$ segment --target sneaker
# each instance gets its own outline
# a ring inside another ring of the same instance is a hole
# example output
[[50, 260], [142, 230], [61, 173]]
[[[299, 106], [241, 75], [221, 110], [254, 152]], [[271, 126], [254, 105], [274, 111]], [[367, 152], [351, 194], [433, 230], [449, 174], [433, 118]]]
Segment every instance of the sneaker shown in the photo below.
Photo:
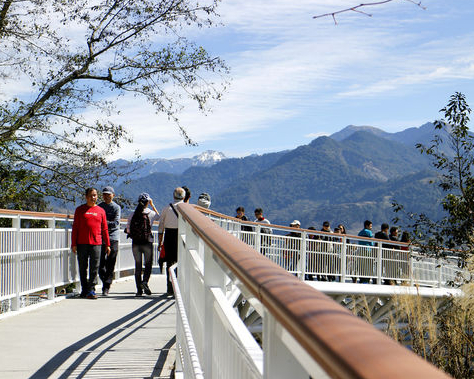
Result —
[[108, 288], [104, 288], [102, 291], [102, 295], [104, 296], [108, 296], [109, 294], [109, 290]]
[[97, 299], [97, 295], [96, 295], [95, 291], [90, 291], [87, 295], [87, 299]]
[[143, 296], [143, 292], [141, 291], [137, 291], [137, 294], [136, 292], [135, 297], [142, 297]]
[[147, 283], [143, 282], [141, 285], [142, 288], [146, 295], [151, 295], [152, 293], [150, 289], [149, 288]]

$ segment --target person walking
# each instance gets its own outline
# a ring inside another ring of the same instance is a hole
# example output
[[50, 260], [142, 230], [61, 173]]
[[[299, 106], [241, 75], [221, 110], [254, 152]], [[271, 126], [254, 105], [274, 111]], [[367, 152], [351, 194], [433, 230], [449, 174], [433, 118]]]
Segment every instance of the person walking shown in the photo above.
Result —
[[[158, 219], [159, 214], [154, 205], [152, 199], [148, 193], [141, 193], [138, 198], [138, 204], [133, 214], [129, 216], [126, 228], [126, 232], [132, 240], [132, 250], [135, 263], [135, 280], [137, 291], [135, 296], [139, 297], [143, 295], [143, 291], [147, 295], [151, 295], [152, 293], [148, 285], [148, 282], [151, 275], [153, 259], [153, 237], [151, 229], [154, 221]], [[153, 210], [149, 209], [148, 206], [149, 204]], [[143, 262], [145, 267], [143, 268]]]
[[167, 295], [172, 296], [174, 295], [173, 289], [170, 277], [169, 269], [173, 264], [177, 262], [178, 242], [178, 212], [176, 208], [176, 204], [183, 203], [185, 196], [185, 190], [181, 187], [176, 187], [173, 193], [173, 203], [169, 203], [169, 205], [163, 209], [160, 217], [158, 230], [159, 250], [162, 244], [164, 245], [166, 266], [167, 268]]
[[102, 191], [104, 201], [99, 204], [99, 207], [103, 208], [106, 214], [107, 224], [110, 243], [110, 253], [106, 254], [106, 246], [102, 245], [99, 267], [99, 276], [102, 282], [102, 296], [108, 296], [112, 281], [113, 281], [114, 271], [116, 261], [119, 247], [121, 210], [120, 206], [113, 201], [115, 194], [113, 187], [107, 186]]
[[71, 246], [73, 253], [77, 255], [81, 287], [80, 298], [96, 299], [95, 286], [98, 280], [97, 277], [99, 266], [102, 245], [105, 245], [105, 254], [110, 255], [110, 243], [106, 215], [104, 209], [96, 205], [98, 195], [96, 189], [91, 187], [85, 190], [86, 203], [76, 208], [72, 227]]

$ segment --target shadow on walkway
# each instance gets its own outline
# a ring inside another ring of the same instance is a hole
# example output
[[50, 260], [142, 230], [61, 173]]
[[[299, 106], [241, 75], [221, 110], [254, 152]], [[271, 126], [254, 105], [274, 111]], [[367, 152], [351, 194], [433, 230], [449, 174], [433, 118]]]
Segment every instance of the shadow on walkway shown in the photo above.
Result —
[[[68, 378], [75, 370], [74, 377], [79, 378], [83, 377], [103, 358], [106, 353], [114, 351], [120, 343], [133, 338], [138, 331], [146, 326], [153, 328], [157, 328], [150, 324], [154, 321], [161, 315], [174, 306], [174, 299], [167, 298], [165, 294], [157, 297], [152, 298], [144, 305], [132, 312], [110, 324], [98, 330], [92, 334], [80, 340], [58, 353], [33, 374], [29, 379], [40, 379], [49, 378], [53, 373], [57, 377], [63, 379]], [[155, 349], [160, 351], [159, 356], [155, 364], [149, 370], [153, 377], [160, 376], [169, 352], [172, 347], [175, 343], [175, 335], [166, 344]], [[79, 356], [71, 363], [67, 362], [75, 355]], [[156, 338], [155, 334], [149, 338]], [[155, 341], [157, 345], [160, 342]], [[85, 366], [80, 368], [81, 365]]]

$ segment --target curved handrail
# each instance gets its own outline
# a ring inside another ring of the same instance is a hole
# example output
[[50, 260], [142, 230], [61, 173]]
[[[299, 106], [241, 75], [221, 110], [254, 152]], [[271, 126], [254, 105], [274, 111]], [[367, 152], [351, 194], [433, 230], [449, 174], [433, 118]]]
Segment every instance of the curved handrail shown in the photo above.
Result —
[[333, 378], [427, 378], [447, 378], [448, 376], [394, 341], [372, 326], [357, 317], [322, 293], [303, 283], [295, 277], [225, 231], [189, 204], [179, 204], [178, 209], [182, 216], [192, 227], [195, 233], [211, 248], [213, 252], [247, 288], [289, 332], [318, 364]]

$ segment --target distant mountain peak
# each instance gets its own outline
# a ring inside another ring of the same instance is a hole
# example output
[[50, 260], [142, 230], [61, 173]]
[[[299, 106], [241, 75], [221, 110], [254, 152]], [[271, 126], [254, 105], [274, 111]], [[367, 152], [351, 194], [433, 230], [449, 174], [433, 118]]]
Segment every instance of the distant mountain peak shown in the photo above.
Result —
[[356, 132], [363, 131], [370, 132], [378, 136], [383, 137], [385, 137], [390, 134], [386, 132], [379, 128], [371, 126], [362, 126], [348, 125], [348, 126], [338, 132], [332, 134], [330, 137], [331, 138], [338, 141], [341, 141], [352, 135], [352, 134]]
[[193, 165], [200, 165], [209, 166], [219, 162], [224, 159], [226, 159], [226, 156], [221, 152], [216, 151], [212, 150], [207, 150], [198, 155], [193, 157], [192, 159], [193, 161]]

